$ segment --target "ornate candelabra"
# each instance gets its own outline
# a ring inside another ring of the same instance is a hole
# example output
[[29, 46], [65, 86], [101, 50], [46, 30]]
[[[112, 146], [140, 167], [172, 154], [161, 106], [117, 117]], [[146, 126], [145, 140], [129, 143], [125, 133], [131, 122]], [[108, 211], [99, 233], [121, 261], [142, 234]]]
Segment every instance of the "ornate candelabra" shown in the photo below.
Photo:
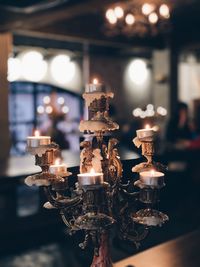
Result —
[[[40, 166], [43, 172], [33, 175], [26, 178], [25, 183], [30, 186], [35, 185], [42, 186], [46, 194], [48, 200], [43, 207], [50, 209], [54, 208], [59, 209], [61, 217], [67, 228], [68, 233], [72, 234], [77, 231], [85, 231], [85, 239], [80, 245], [81, 248], [86, 248], [89, 242], [93, 242], [94, 248], [94, 258], [91, 266], [106, 267], [112, 267], [112, 262], [109, 253], [109, 233], [111, 229], [115, 229], [120, 238], [133, 241], [136, 246], [147, 236], [149, 227], [153, 226], [162, 225], [168, 218], [166, 215], [152, 208], [159, 201], [159, 191], [164, 185], [164, 166], [153, 161], [154, 149], [154, 133], [152, 129], [143, 129], [137, 131], [137, 136], [133, 141], [138, 147], [142, 145], [142, 154], [147, 158], [147, 162], [142, 163], [134, 167], [132, 171], [140, 173], [140, 179], [134, 184], [132, 180], [122, 176], [122, 166], [117, 148], [118, 141], [111, 137], [111, 132], [119, 128], [118, 124], [114, 123], [109, 116], [109, 100], [115, 95], [111, 92], [107, 92], [104, 86], [98, 83], [94, 83], [86, 86], [86, 92], [82, 95], [85, 100], [88, 112], [88, 120], [81, 121], [80, 126], [80, 131], [84, 133], [85, 138], [81, 145], [82, 148], [80, 158], [80, 173], [78, 176], [78, 182], [70, 189], [68, 181], [70, 175], [65, 164], [56, 161], [56, 158], [60, 157], [60, 152], [59, 148], [56, 144], [51, 142], [50, 137], [42, 136], [36, 136], [28, 137], [27, 143], [29, 152], [34, 155], [36, 160], [35, 164]], [[142, 202], [147, 208], [137, 211], [137, 202]], [[135, 190], [135, 186], [140, 190]]]

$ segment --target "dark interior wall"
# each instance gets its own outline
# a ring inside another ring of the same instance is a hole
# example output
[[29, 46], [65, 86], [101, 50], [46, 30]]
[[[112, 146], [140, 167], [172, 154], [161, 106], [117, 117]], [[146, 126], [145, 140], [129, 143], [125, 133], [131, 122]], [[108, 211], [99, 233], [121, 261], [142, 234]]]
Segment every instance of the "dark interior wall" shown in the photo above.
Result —
[[151, 82], [151, 70], [148, 69], [148, 76], [146, 81], [143, 85], [137, 86], [130, 80], [128, 72], [129, 65], [134, 58], [128, 57], [130, 58], [119, 56], [112, 56], [92, 55], [90, 58], [90, 78], [97, 77], [102, 82], [108, 85], [115, 95], [113, 102], [117, 112], [117, 118], [122, 119], [127, 118], [128, 121], [132, 116], [132, 110], [137, 107], [142, 107], [151, 102], [152, 89]]

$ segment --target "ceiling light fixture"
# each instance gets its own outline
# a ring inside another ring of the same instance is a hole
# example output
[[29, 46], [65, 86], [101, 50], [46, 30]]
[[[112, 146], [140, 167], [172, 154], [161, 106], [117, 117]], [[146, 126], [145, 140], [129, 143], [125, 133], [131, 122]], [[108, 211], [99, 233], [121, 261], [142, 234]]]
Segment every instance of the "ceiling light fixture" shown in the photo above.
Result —
[[169, 31], [170, 26], [169, 21], [171, 8], [173, 7], [168, 5], [161, 0], [148, 0], [151, 2], [146, 2], [142, 4], [138, 2], [127, 1], [120, 5], [114, 5], [109, 7], [105, 12], [106, 21], [105, 28], [105, 33], [108, 35], [120, 35], [122, 34], [130, 36], [137, 35], [141, 36], [148, 35], [155, 35], [161, 32]]

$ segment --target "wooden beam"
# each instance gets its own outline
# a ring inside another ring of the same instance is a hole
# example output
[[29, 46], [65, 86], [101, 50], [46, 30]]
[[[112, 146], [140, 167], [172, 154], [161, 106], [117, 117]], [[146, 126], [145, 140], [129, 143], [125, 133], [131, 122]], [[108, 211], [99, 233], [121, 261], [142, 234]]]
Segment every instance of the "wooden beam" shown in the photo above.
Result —
[[0, 34], [0, 123], [1, 127], [0, 136], [1, 151], [0, 156], [0, 163], [6, 160], [9, 154], [10, 146], [9, 129], [8, 104], [8, 100], [9, 84], [7, 78], [8, 68], [7, 64], [9, 55], [11, 53], [12, 49], [12, 36], [10, 33]]
[[0, 19], [0, 31], [12, 30], [19, 29], [33, 29], [42, 27], [48, 25], [50, 25], [56, 22], [66, 20], [80, 16], [86, 14], [95, 13], [100, 11], [98, 10], [102, 10], [107, 6], [116, 2], [118, 1], [114, 0], [89, 0], [75, 5], [69, 6], [69, 3], [67, 6], [67, 4], [61, 7], [50, 10], [48, 10], [27, 15], [19, 15], [17, 16], [11, 13], [9, 18], [9, 14], [7, 14], [8, 20], [3, 22]]

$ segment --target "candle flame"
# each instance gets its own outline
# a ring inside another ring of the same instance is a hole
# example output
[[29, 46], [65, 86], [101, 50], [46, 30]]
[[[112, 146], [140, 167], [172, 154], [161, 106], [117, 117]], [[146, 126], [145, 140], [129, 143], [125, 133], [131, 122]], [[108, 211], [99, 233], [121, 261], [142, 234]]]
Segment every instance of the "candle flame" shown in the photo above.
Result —
[[150, 129], [150, 125], [148, 124], [146, 124], [145, 129]]
[[155, 176], [155, 170], [151, 170], [150, 173], [151, 177]]
[[39, 137], [40, 135], [40, 134], [39, 130], [35, 130], [34, 135], [34, 136]]
[[153, 131], [155, 132], [159, 131], [159, 126], [156, 125], [152, 127]]
[[90, 173], [91, 174], [95, 174], [95, 172], [94, 168], [91, 168]]
[[98, 84], [98, 79], [96, 78], [93, 79], [93, 84], [96, 85]]
[[54, 163], [56, 165], [60, 165], [61, 163], [61, 159], [59, 158], [57, 158]]

